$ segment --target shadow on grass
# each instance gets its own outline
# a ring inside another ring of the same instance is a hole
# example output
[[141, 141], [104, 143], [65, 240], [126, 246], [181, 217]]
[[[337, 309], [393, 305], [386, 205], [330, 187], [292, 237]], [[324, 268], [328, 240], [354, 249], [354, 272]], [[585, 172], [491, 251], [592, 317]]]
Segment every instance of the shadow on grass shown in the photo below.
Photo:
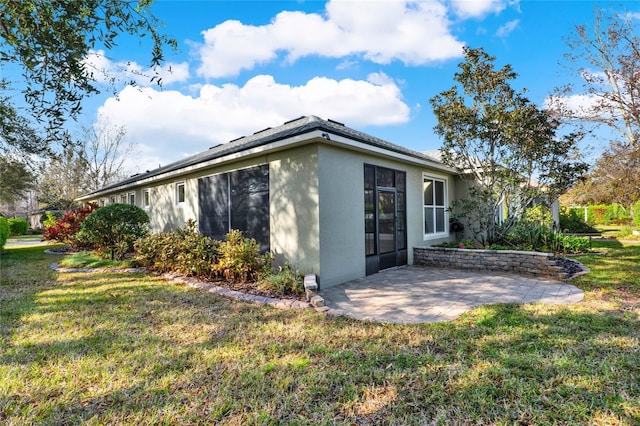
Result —
[[261, 423], [268, 424], [335, 424], [527, 423], [531, 424], [574, 423], [633, 423], [640, 413], [636, 403], [640, 397], [637, 381], [640, 366], [638, 315], [578, 304], [569, 306], [523, 305], [494, 305], [477, 308], [451, 323], [394, 325], [327, 317], [313, 311], [281, 310], [230, 300], [140, 274], [60, 274], [55, 281], [38, 285], [0, 287], [0, 291], [23, 289], [3, 299], [3, 309], [21, 312], [16, 318], [0, 320], [8, 344], [0, 349], [0, 369], [7, 373], [3, 382], [6, 392], [0, 396], [0, 412], [9, 423], [75, 423], [79, 422], [145, 424]]

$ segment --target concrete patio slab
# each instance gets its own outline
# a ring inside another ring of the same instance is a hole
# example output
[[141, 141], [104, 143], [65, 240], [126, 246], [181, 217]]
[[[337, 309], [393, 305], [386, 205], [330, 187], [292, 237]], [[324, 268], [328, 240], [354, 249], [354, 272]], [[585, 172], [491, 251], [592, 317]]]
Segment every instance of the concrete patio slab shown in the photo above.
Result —
[[568, 304], [580, 302], [584, 296], [583, 291], [573, 285], [558, 281], [504, 274], [411, 266], [404, 266], [384, 271], [320, 291], [330, 314], [343, 315], [354, 318], [393, 323], [412, 323], [450, 321], [475, 307], [486, 304], [507, 303], [529, 303]]

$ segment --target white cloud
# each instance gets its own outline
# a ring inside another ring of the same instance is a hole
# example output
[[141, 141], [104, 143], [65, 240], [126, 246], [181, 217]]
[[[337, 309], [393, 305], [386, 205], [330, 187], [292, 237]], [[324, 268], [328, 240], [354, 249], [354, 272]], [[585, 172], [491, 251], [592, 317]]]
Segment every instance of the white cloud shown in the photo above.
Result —
[[437, 1], [373, 1], [365, 3], [351, 1], [333, 0], [327, 3], [324, 15], [285, 11], [276, 15], [270, 24], [261, 26], [245, 25], [238, 21], [226, 21], [202, 33], [205, 42], [198, 48], [202, 63], [197, 72], [199, 76], [216, 78], [235, 75], [244, 69], [252, 69], [257, 65], [275, 60], [280, 52], [284, 53], [287, 61], [291, 63], [303, 57], [314, 55], [333, 58], [342, 58], [352, 55], [358, 55], [372, 62], [383, 64], [398, 60], [410, 65], [419, 65], [461, 56], [463, 44], [450, 33], [446, 7]]
[[490, 14], [497, 14], [509, 6], [518, 4], [518, 0], [451, 0], [452, 9], [456, 15], [464, 19], [473, 18], [480, 18]]
[[109, 59], [105, 54], [104, 50], [99, 50], [95, 51], [90, 51], [87, 57], [84, 61], [85, 69], [90, 73], [96, 81], [104, 83], [111, 82], [116, 84], [121, 83], [126, 83], [133, 81], [140, 86], [147, 86], [156, 85], [160, 78], [163, 85], [167, 85], [176, 82], [186, 81], [189, 77], [189, 66], [186, 62], [180, 63], [168, 62], [159, 67], [150, 68], [146, 68], [134, 62], [121, 61], [115, 62]]
[[563, 96], [548, 96], [544, 102], [544, 108], [562, 111], [569, 113], [573, 116], [579, 118], [586, 118], [592, 116], [594, 110], [604, 106], [602, 98], [587, 94], [575, 94], [577, 95]]
[[497, 36], [503, 38], [501, 37], [506, 37], [518, 27], [519, 23], [519, 19], [515, 19], [506, 23], [500, 27], [498, 29], [496, 33]]
[[98, 111], [100, 118], [109, 122], [125, 124], [130, 139], [139, 144], [141, 155], [136, 160], [136, 171], [143, 171], [178, 160], [187, 155], [205, 150], [212, 145], [225, 142], [267, 127], [274, 127], [301, 115], [316, 115], [341, 121], [350, 126], [381, 125], [405, 123], [409, 118], [409, 107], [403, 102], [401, 92], [393, 80], [383, 73], [370, 74], [368, 81], [345, 79], [340, 81], [318, 76], [300, 87], [277, 83], [271, 75], [259, 75], [252, 78], [241, 87], [233, 84], [216, 85], [206, 84], [201, 86], [197, 95], [191, 96], [170, 90], [158, 91], [152, 88], [125, 87], [117, 98], [109, 98]]

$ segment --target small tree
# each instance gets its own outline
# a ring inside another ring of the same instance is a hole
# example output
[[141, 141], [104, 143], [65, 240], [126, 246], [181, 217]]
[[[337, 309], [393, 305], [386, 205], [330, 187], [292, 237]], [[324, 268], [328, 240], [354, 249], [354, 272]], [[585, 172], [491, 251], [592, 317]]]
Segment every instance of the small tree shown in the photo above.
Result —
[[497, 239], [495, 223], [500, 206], [507, 205], [508, 211], [501, 231], [505, 232], [522, 217], [526, 208], [535, 198], [544, 197], [548, 203], [572, 184], [587, 168], [586, 164], [574, 160], [572, 156], [577, 155], [576, 146], [580, 135], [572, 134], [556, 139], [556, 134], [560, 123], [538, 108], [523, 95], [512, 88], [509, 82], [518, 76], [509, 65], [497, 70], [494, 66], [495, 58], [487, 54], [484, 50], [465, 47], [465, 61], [459, 64], [460, 71], [453, 76], [458, 85], [437, 95], [430, 100], [438, 121], [434, 131], [443, 138], [442, 157], [444, 163], [456, 169], [462, 178], [471, 181], [469, 200], [464, 201], [458, 213], [470, 212], [476, 216], [474, 224], [469, 219], [467, 226], [476, 225], [475, 239], [492, 242]]
[[113, 204], [99, 209], [88, 216], [82, 224], [81, 229], [81, 238], [89, 242], [100, 250], [108, 250], [110, 253], [111, 260], [115, 260], [117, 254], [120, 259], [127, 253], [132, 251], [134, 243], [137, 239], [144, 237], [148, 232], [149, 217], [145, 211], [136, 206], [127, 204]]

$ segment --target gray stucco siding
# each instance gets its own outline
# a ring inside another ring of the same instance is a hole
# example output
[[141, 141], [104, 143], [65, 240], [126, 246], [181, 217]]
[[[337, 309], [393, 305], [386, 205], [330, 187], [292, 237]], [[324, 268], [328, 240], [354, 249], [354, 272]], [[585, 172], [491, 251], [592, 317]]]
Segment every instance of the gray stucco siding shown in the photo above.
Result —
[[452, 200], [455, 195], [454, 177], [422, 166], [326, 145], [321, 145], [318, 150], [319, 190], [320, 260], [320, 287], [325, 288], [366, 275], [364, 236], [364, 163], [406, 172], [407, 244], [409, 265], [413, 263], [412, 247], [430, 245], [449, 240], [449, 236], [437, 239], [425, 240], [423, 230], [423, 174], [434, 175], [447, 179], [448, 199]]
[[275, 254], [277, 262], [287, 261], [302, 272], [320, 274], [320, 243], [318, 179], [318, 144], [311, 144], [305, 146], [272, 154], [268, 157], [270, 168], [269, 172], [270, 210], [270, 239], [271, 251]]

